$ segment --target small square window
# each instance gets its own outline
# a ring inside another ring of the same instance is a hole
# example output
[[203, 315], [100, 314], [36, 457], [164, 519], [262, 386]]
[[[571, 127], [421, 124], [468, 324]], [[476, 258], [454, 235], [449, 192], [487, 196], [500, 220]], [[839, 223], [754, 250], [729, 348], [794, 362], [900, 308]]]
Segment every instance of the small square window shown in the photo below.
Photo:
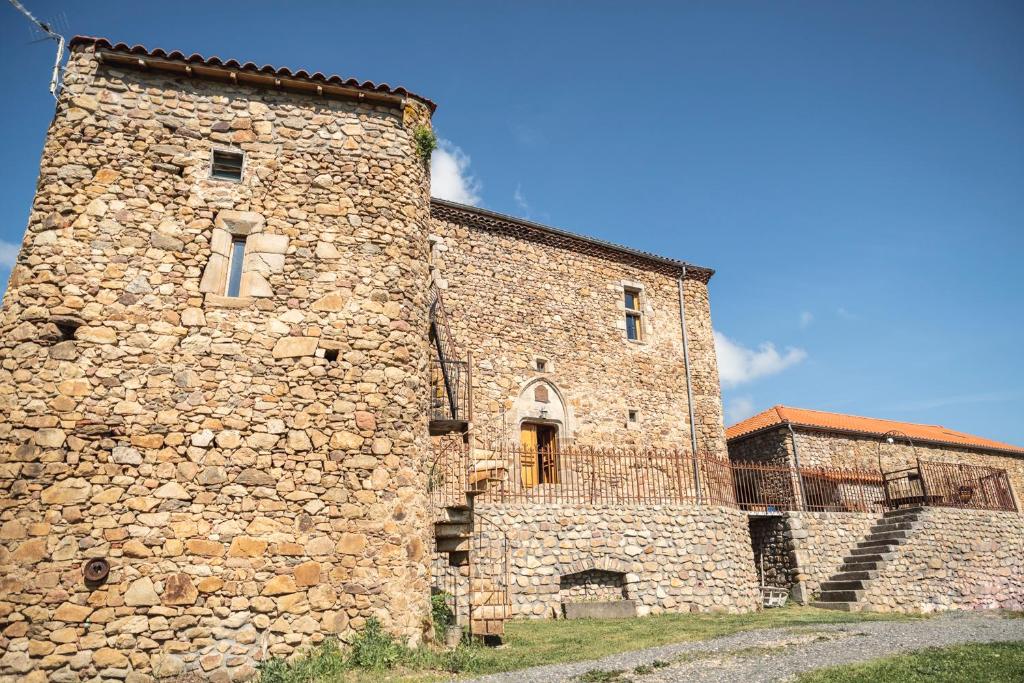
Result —
[[638, 411], [634, 409], [630, 409], [628, 412], [628, 419], [629, 423], [637, 423], [639, 420], [639, 415]]
[[324, 354], [325, 360], [329, 363], [336, 363], [339, 356], [339, 349], [325, 349]]
[[240, 296], [240, 292], [246, 242], [244, 237], [235, 237], [232, 242], [228, 268], [228, 276], [225, 294], [229, 297], [236, 297]]
[[548, 364], [546, 360], [538, 357], [535, 361], [535, 366], [537, 371], [542, 372], [547, 372]]
[[244, 157], [243, 153], [234, 151], [214, 149], [212, 154], [211, 177], [218, 179], [227, 180], [238, 182], [241, 181]]

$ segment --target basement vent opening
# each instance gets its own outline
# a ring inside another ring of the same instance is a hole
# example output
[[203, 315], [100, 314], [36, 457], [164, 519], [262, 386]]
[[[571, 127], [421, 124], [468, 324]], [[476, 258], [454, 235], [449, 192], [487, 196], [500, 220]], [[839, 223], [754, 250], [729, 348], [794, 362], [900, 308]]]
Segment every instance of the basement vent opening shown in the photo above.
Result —
[[243, 153], [232, 151], [214, 149], [212, 157], [211, 176], [217, 179], [227, 180], [241, 182], [244, 157]]

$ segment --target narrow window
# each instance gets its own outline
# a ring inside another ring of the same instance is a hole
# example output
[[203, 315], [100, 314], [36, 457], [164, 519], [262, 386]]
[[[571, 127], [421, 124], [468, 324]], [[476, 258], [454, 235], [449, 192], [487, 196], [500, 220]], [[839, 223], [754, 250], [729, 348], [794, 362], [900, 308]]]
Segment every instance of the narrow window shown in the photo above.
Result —
[[638, 411], [632, 409], [628, 411], [628, 421], [631, 423], [638, 423]]
[[240, 181], [242, 176], [243, 158], [243, 154], [240, 152], [214, 149], [212, 157], [211, 176], [214, 178], [235, 181]]
[[626, 331], [628, 340], [640, 341], [642, 332], [640, 290], [627, 288], [624, 295], [624, 303], [626, 311]]
[[541, 358], [537, 358], [535, 361], [536, 366], [536, 370], [540, 372], [546, 372], [547, 368], [547, 361]]
[[245, 237], [235, 237], [232, 242], [226, 290], [226, 295], [230, 297], [238, 297], [240, 294], [240, 287], [243, 267], [245, 248]]

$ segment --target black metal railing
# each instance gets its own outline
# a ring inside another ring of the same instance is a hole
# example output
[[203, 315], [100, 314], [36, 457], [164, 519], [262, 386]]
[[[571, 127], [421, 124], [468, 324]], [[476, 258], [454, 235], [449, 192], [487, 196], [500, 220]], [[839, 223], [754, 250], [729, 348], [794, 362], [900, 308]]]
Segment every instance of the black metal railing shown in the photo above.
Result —
[[922, 505], [930, 506], [1014, 512], [1018, 511], [1008, 474], [1004, 469], [966, 464], [916, 460], [917, 465], [884, 473], [885, 497], [887, 506], [893, 508]]
[[468, 422], [470, 407], [470, 364], [460, 353], [452, 336], [440, 291], [435, 287], [431, 287], [430, 320], [430, 341], [433, 351], [431, 355], [430, 374], [431, 391], [430, 420], [435, 421]]

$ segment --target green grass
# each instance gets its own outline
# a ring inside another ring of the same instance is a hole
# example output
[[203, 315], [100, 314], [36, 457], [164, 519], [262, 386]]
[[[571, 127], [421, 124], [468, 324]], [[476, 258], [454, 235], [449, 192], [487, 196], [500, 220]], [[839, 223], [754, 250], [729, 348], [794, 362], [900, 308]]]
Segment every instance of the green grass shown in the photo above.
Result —
[[625, 651], [641, 649], [678, 642], [704, 640], [753, 629], [802, 626], [837, 623], [922, 618], [912, 615], [852, 613], [793, 606], [742, 615], [700, 614], [665, 614], [632, 619], [586, 620], [541, 620], [513, 621], [506, 624], [506, 646], [500, 649], [485, 649], [478, 657], [473, 670], [478, 673], [491, 673], [546, 664], [593, 659]]
[[991, 683], [1007, 683], [1024, 681], [1024, 642], [975, 644], [943, 648], [930, 648], [858, 665], [841, 666], [818, 670], [798, 677], [798, 683], [959, 683], [967, 681]]
[[580, 620], [524, 620], [507, 622], [505, 644], [501, 649], [468, 644], [449, 651], [427, 647], [411, 650], [400, 645], [374, 627], [363, 632], [351, 648], [343, 651], [329, 641], [311, 650], [305, 656], [291, 662], [272, 660], [262, 666], [261, 683], [319, 683], [373, 681], [427, 681], [450, 678], [452, 674], [482, 675], [548, 664], [593, 659], [616, 653], [678, 642], [710, 639], [752, 629], [808, 626], [836, 623], [919, 618], [914, 616], [890, 614], [850, 613], [792, 606], [743, 615], [703, 614], [666, 614], [634, 619]]

